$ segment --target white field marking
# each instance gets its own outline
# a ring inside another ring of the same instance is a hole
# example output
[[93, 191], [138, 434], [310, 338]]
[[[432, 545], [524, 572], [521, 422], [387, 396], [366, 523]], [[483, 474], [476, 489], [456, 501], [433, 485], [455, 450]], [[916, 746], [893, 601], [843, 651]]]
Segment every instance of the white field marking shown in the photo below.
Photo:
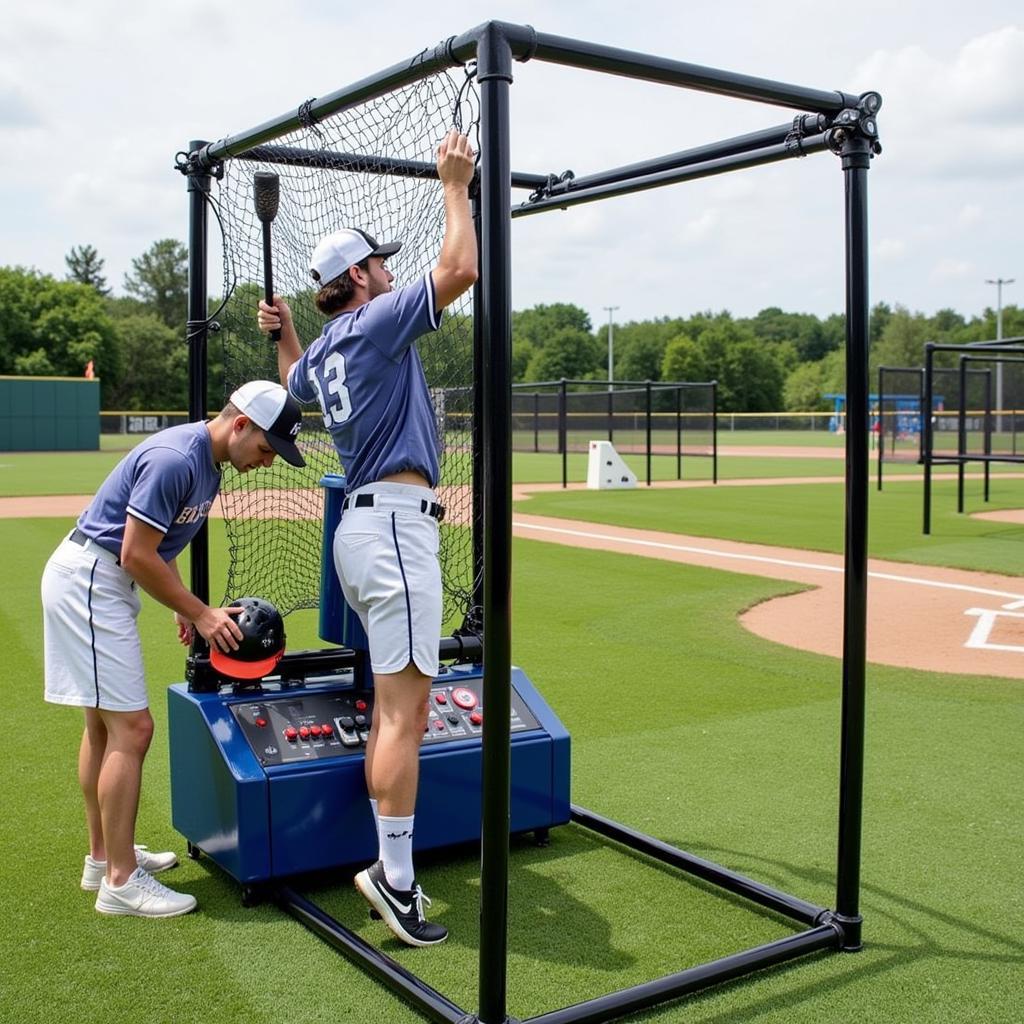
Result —
[[1014, 602], [1009, 603], [1002, 606], [1003, 609], [1009, 611], [1015, 610], [1019, 608], [1024, 608], [1024, 600], [1019, 600]]
[[965, 615], [978, 615], [978, 621], [964, 645], [965, 647], [992, 650], [1008, 651], [1018, 653], [1024, 653], [1024, 646], [1020, 645], [988, 643], [988, 638], [998, 616], [1005, 616], [1024, 620], [1024, 614], [1020, 614], [990, 609], [972, 608], [965, 611]]
[[[620, 536], [534, 524], [513, 520], [513, 526], [517, 528], [633, 545], [651, 548], [711, 556], [719, 558], [812, 570], [829, 573], [844, 574], [844, 567], [834, 566], [735, 552], [727, 552], [714, 549], [629, 538]], [[953, 590], [1002, 598], [1011, 598], [1015, 604], [1024, 605], [1024, 596], [1017, 594], [964, 584], [944, 582], [880, 572], [868, 571], [868, 577], [927, 587]]]

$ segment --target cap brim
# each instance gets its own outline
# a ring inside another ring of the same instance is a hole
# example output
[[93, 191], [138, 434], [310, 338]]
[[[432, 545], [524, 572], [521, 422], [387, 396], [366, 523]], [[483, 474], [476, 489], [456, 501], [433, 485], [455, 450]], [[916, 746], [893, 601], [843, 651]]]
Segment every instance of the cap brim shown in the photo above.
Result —
[[283, 650], [261, 661], [242, 661], [232, 657], [215, 646], [210, 648], [210, 660], [212, 665], [222, 676], [235, 679], [260, 679], [272, 672], [283, 655]]
[[368, 255], [382, 258], [390, 257], [399, 251], [402, 248], [403, 242], [391, 242], [379, 246]]
[[304, 458], [295, 444], [289, 440], [283, 439], [264, 429], [264, 435], [267, 441], [283, 459], [291, 465], [300, 468], [304, 467], [306, 463]]

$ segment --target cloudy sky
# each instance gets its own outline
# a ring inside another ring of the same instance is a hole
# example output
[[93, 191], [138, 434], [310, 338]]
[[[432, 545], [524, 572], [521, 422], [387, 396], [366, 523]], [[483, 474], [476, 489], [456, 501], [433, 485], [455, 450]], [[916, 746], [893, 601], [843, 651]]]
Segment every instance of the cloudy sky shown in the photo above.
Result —
[[[780, 0], [776, 3], [634, 0], [631, 4], [529, 0], [472, 5], [444, 0], [379, 4], [265, 0], [89, 0], [36, 0], [6, 14], [0, 27], [0, 191], [4, 201], [0, 265], [23, 265], [63, 277], [65, 253], [74, 245], [92, 244], [106, 261], [107, 281], [119, 291], [132, 260], [158, 238], [187, 236], [187, 205], [183, 178], [173, 170], [174, 154], [192, 138], [222, 138], [294, 109], [304, 100], [339, 89], [490, 18], [532, 25], [539, 30], [819, 89], [878, 90], [885, 101], [879, 120], [884, 151], [870, 171], [871, 298], [929, 313], [949, 307], [971, 316], [996, 303], [996, 289], [985, 279], [1016, 278], [1003, 292], [1003, 303], [1024, 304], [1024, 13], [1019, 0], [975, 0], [940, 10], [934, 2]], [[563, 301], [583, 306], [597, 325], [614, 305], [616, 322], [721, 309], [748, 316], [769, 305], [826, 315], [843, 308], [843, 181], [837, 157], [823, 155], [518, 220], [514, 228], [513, 305]], [[578, 176], [783, 123], [791, 111], [534, 63], [514, 66], [512, 151], [514, 169], [544, 174], [571, 168]]]

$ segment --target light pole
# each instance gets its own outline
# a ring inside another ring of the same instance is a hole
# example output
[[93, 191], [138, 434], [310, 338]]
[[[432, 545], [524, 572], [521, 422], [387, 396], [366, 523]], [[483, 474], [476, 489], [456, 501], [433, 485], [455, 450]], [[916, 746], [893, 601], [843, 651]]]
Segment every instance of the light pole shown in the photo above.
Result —
[[610, 389], [613, 378], [613, 333], [614, 329], [613, 318], [613, 312], [621, 308], [617, 306], [607, 306], [602, 308], [608, 312], [608, 380]]
[[[996, 366], [996, 394], [995, 398], [997, 413], [997, 421], [996, 430], [1001, 433], [1003, 426], [1003, 363], [999, 361]], [[997, 342], [1002, 341], [1002, 288], [1004, 284], [1013, 284], [1015, 279], [986, 279], [985, 283], [997, 285], [997, 309], [996, 338]]]

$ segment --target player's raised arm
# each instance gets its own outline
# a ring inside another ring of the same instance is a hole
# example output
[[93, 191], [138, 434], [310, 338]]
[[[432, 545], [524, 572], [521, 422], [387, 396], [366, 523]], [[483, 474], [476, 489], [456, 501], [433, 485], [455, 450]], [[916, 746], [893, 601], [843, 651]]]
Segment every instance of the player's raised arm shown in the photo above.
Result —
[[281, 336], [277, 344], [278, 367], [281, 385], [287, 388], [289, 368], [300, 358], [302, 351], [301, 344], [295, 329], [290, 307], [280, 296], [275, 295], [273, 307], [263, 300], [258, 303], [257, 323], [260, 330], [268, 334], [275, 330], [281, 330]]
[[473, 285], [478, 277], [478, 258], [476, 238], [469, 203], [468, 188], [475, 170], [475, 154], [467, 138], [453, 129], [438, 147], [437, 169], [444, 191], [446, 230], [437, 264], [431, 272], [434, 285], [437, 309], [444, 308]]

